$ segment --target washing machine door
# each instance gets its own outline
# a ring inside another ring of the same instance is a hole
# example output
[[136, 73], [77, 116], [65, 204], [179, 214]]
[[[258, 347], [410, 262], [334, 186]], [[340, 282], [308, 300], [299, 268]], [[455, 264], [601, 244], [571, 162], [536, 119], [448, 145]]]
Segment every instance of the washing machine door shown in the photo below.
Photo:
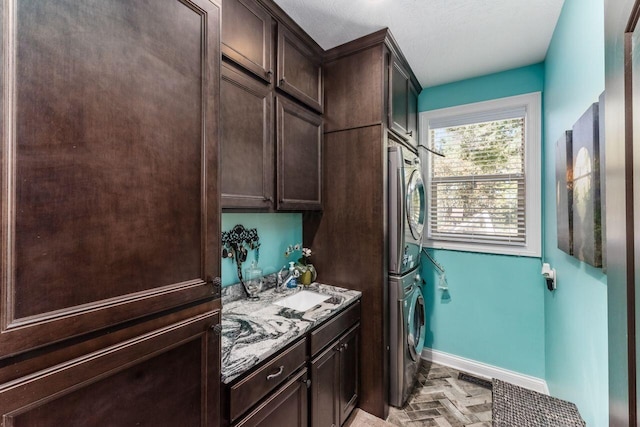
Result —
[[425, 208], [426, 204], [424, 183], [419, 168], [415, 168], [411, 173], [407, 182], [406, 202], [406, 211], [408, 227], [412, 237], [417, 241], [421, 240], [425, 219]]
[[407, 342], [409, 353], [413, 361], [418, 361], [424, 347], [424, 344], [426, 332], [426, 320], [424, 300], [422, 293], [419, 288], [414, 288], [416, 289], [412, 294], [410, 301], [407, 319]]

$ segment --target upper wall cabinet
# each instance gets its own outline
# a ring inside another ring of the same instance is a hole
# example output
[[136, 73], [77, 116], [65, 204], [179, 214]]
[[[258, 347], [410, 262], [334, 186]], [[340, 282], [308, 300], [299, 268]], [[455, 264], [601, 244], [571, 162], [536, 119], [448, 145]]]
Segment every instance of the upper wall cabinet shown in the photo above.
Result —
[[221, 93], [221, 190], [223, 207], [236, 208], [269, 208], [273, 205], [274, 168], [272, 118], [273, 95], [269, 86], [240, 72], [231, 66], [225, 63], [222, 68]]
[[0, 285], [0, 358], [215, 295], [220, 262], [218, 237], [220, 233], [218, 174], [219, 7], [209, 0], [133, 2], [110, 0], [86, 2], [79, 8], [76, 0], [13, 0], [2, 2], [3, 77], [0, 88], [3, 96], [1, 157], [2, 189], [2, 265]]
[[283, 25], [278, 25], [278, 47], [277, 86], [284, 91], [315, 110], [323, 113], [323, 94], [322, 63], [319, 55], [299, 37], [290, 31]]
[[222, 33], [222, 51], [223, 55], [267, 82], [271, 83], [273, 78], [272, 48], [273, 21], [270, 14], [254, 0], [224, 0], [224, 5], [222, 9], [223, 20]]
[[322, 156], [322, 138], [323, 134], [322, 117], [309, 111], [279, 94], [276, 98], [277, 120], [277, 153], [278, 209], [289, 210], [312, 210], [321, 208]]
[[410, 74], [400, 62], [397, 57], [392, 56], [390, 63], [389, 80], [389, 128], [404, 140], [414, 146], [417, 146], [418, 134], [418, 92], [415, 88], [411, 80]]

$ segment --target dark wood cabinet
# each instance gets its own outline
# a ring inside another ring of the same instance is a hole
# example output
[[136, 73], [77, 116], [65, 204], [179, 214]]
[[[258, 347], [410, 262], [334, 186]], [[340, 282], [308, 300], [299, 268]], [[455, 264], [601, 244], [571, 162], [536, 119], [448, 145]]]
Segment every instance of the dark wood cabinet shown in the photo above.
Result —
[[[222, 52], [224, 60], [221, 93], [221, 119], [222, 123], [221, 164], [222, 207], [231, 210], [291, 210], [304, 211], [321, 209], [320, 187], [320, 142], [322, 138], [322, 117], [286, 98], [292, 98], [317, 112], [323, 112], [323, 100], [322, 49], [271, 0], [225, 0], [222, 15]], [[276, 121], [272, 120], [272, 109], [276, 107]], [[275, 66], [275, 84], [271, 84]], [[273, 103], [277, 91], [278, 102]]]
[[[305, 336], [284, 348], [267, 360], [224, 386], [222, 426], [306, 426], [309, 419], [313, 427], [342, 425], [352, 412], [358, 402], [359, 394], [359, 342], [361, 303], [357, 301], [308, 332]], [[304, 400], [296, 394], [304, 392]], [[289, 418], [283, 421], [287, 416], [285, 410], [290, 412]], [[305, 390], [300, 389], [302, 383]], [[307, 398], [309, 407], [307, 412]]]
[[219, 426], [220, 340], [213, 327], [220, 322], [220, 311], [203, 314], [141, 335], [36, 372], [0, 386], [0, 405], [3, 424], [16, 427], [41, 426], [159, 426]]
[[74, 0], [29, 1], [15, 0], [4, 4], [3, 44], [11, 48], [3, 53], [16, 59], [16, 66], [5, 69], [2, 94], [12, 107], [2, 110], [3, 129], [2, 156], [2, 240], [2, 257], [0, 358], [215, 295], [213, 279], [219, 275], [219, 199], [218, 180], [219, 6], [208, 0], [193, 0], [190, 4], [177, 0], [125, 3], [114, 0], [90, 2], [80, 9]]
[[389, 79], [389, 128], [413, 146], [417, 146], [418, 136], [418, 91], [416, 90], [409, 73], [399, 60], [394, 55], [389, 62], [390, 66]]
[[311, 427], [337, 427], [340, 423], [340, 419], [339, 408], [337, 403], [340, 392], [340, 361], [338, 347], [338, 342], [336, 342], [313, 360], [311, 364]]
[[273, 106], [273, 95], [270, 87], [248, 76], [224, 62], [222, 68], [220, 94], [221, 113], [220, 117], [221, 135], [221, 191], [223, 208], [260, 208], [267, 209], [273, 206], [274, 188], [274, 155], [272, 110]]
[[339, 382], [340, 386], [339, 399], [339, 414], [340, 426], [344, 423], [355, 407], [357, 403], [359, 395], [359, 371], [358, 367], [359, 353], [359, 325], [356, 325], [340, 339], [338, 344], [340, 361], [339, 366]]
[[43, 1], [9, 0], [0, 5], [4, 64], [0, 88], [6, 107], [1, 112], [3, 133], [1, 149], [2, 197], [2, 264], [0, 284], [0, 415], [4, 425], [20, 426], [153, 425], [215, 426], [219, 425], [220, 343], [214, 327], [219, 323], [220, 263], [220, 199], [218, 158], [220, 62], [220, 5], [212, 0], [158, 0], [151, 2], [96, 1], [52, 0]]
[[277, 136], [277, 157], [278, 209], [285, 210], [310, 210], [321, 209], [322, 205], [321, 193], [322, 171], [322, 153], [323, 121], [321, 116], [315, 114], [282, 96], [277, 94], [276, 98]]
[[319, 52], [314, 52], [313, 48], [305, 43], [302, 39], [282, 25], [278, 25], [277, 75], [277, 87], [319, 112], [323, 112], [323, 86], [321, 57]]
[[307, 427], [308, 423], [308, 380], [307, 369], [305, 368], [274, 393], [246, 417], [233, 426], [235, 427]]
[[361, 291], [368, 307], [362, 314], [361, 329], [362, 341], [367, 343], [368, 352], [359, 354], [360, 383], [359, 398], [360, 408], [380, 418], [386, 418], [388, 411], [387, 403], [389, 354], [388, 349], [388, 310], [387, 293], [388, 267], [385, 262], [388, 243], [386, 218], [387, 178], [387, 144], [391, 132], [405, 144], [415, 144], [417, 140], [417, 100], [420, 90], [419, 84], [389, 30], [384, 29], [327, 51], [324, 57], [325, 101], [323, 155], [324, 168], [327, 172], [323, 177], [323, 215], [307, 215], [303, 217], [304, 245], [314, 248], [314, 265], [323, 272], [323, 281]]
[[405, 137], [408, 132], [408, 105], [409, 83], [409, 77], [403, 66], [397, 61], [392, 58], [390, 62], [390, 68], [389, 115], [390, 119], [389, 124], [390, 129]]
[[419, 95], [413, 84], [409, 83], [408, 102], [408, 116], [407, 141], [413, 146], [417, 148], [419, 141], [419, 108], [418, 103]]
[[224, 24], [222, 28], [222, 54], [226, 57], [267, 82], [271, 83], [273, 78], [273, 52], [272, 48], [273, 40], [273, 20], [269, 12], [254, 0], [225, 0], [222, 12], [222, 17]]
[[358, 397], [358, 389], [359, 325], [355, 325], [351, 330], [335, 341], [323, 352], [311, 362], [311, 427], [334, 427], [342, 426], [355, 407]]
[[254, 371], [235, 384], [229, 389], [230, 419], [234, 421], [250, 409], [257, 402], [272, 391], [292, 374], [294, 373], [306, 363], [306, 339], [303, 339], [283, 350], [269, 362]]

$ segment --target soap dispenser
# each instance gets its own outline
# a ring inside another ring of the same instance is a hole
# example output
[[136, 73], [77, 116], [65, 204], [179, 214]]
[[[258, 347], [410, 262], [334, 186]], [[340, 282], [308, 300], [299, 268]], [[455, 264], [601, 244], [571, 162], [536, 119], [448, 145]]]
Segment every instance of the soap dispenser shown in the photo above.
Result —
[[287, 286], [289, 288], [296, 288], [298, 285], [298, 280], [297, 278], [299, 274], [298, 270], [295, 267], [295, 262], [291, 261], [293, 262], [289, 262], [289, 276], [290, 280], [288, 281]]

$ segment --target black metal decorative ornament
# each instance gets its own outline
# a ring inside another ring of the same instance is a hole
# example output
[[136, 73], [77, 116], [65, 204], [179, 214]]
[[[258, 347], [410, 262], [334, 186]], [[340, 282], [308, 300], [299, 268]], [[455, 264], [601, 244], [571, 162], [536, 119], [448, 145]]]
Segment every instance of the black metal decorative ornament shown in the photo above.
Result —
[[249, 250], [256, 250], [256, 262], [259, 262], [259, 248], [260, 246], [258, 233], [256, 228], [246, 229], [243, 225], [239, 224], [227, 232], [222, 232], [222, 258], [230, 258], [236, 262], [238, 277], [248, 295], [250, 295], [246, 288], [242, 274], [242, 264], [246, 261]]

